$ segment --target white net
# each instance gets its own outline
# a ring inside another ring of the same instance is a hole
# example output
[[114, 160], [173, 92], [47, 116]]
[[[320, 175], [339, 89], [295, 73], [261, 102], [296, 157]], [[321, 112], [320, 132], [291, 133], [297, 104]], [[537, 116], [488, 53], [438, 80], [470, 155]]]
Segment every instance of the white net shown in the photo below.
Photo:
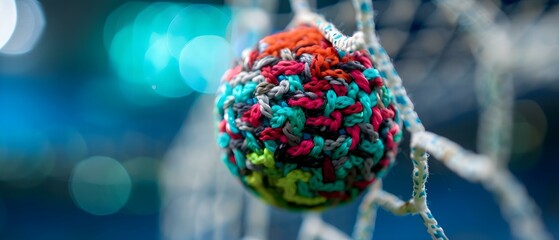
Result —
[[[426, 182], [429, 173], [428, 160], [437, 160], [457, 175], [469, 181], [480, 184], [495, 197], [514, 237], [520, 239], [551, 239], [540, 218], [538, 209], [522, 185], [507, 168], [511, 150], [512, 114], [515, 93], [521, 93], [542, 86], [556, 84], [550, 81], [557, 79], [557, 68], [553, 65], [559, 61], [559, 32], [554, 25], [559, 20], [558, 7], [551, 2], [530, 0], [510, 2], [450, 0], [427, 1], [411, 0], [376, 1], [353, 0], [319, 8], [318, 12], [346, 32], [356, 30], [357, 34], [345, 38], [338, 47], [344, 49], [366, 48], [371, 51], [378, 69], [386, 75], [386, 83], [394, 93], [410, 134], [410, 157], [413, 164], [413, 191], [411, 199], [402, 199], [384, 190], [380, 181], [373, 185], [360, 204], [352, 238], [359, 239], [371, 239], [374, 232], [376, 209], [380, 207], [397, 215], [420, 215], [432, 239], [448, 239], [443, 230], [444, 222], [439, 223], [427, 205]], [[274, 212], [251, 196], [247, 195], [219, 162], [217, 147], [213, 138], [212, 97], [204, 96], [199, 99], [176, 142], [176, 147], [168, 153], [164, 175], [165, 197], [162, 213], [162, 230], [164, 239], [267, 239], [278, 232], [276, 224], [301, 222], [298, 215]], [[252, 33], [255, 40], [268, 33], [274, 23], [287, 24], [293, 15], [272, 14], [281, 4], [275, 1], [230, 1], [237, 8], [236, 34]], [[476, 107], [476, 101], [480, 107], [480, 116], [477, 154], [467, 150], [450, 140], [427, 131], [418, 116], [430, 127]], [[349, 239], [351, 235], [325, 222], [318, 214], [304, 216], [298, 235], [299, 239]], [[317, 4], [293, 0], [294, 22], [314, 23], [322, 17], [311, 10]], [[288, 224], [278, 231], [293, 231]], [[250, 16], [260, 19], [259, 24], [255, 23]], [[407, 93], [413, 93], [413, 105]], [[330, 24], [324, 20], [320, 28]]]

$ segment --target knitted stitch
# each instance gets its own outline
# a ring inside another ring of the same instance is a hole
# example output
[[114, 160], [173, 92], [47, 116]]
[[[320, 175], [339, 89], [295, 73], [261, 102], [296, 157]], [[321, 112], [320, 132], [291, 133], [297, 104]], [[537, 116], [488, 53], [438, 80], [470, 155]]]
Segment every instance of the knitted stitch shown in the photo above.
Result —
[[332, 46], [316, 27], [300, 26], [293, 29], [268, 36], [261, 40], [256, 48], [245, 52], [239, 64], [226, 73], [216, 99], [218, 142], [224, 150], [223, 161], [232, 173], [238, 177], [245, 186], [269, 204], [283, 208], [320, 210], [353, 200], [377, 179], [381, 178], [389, 169], [393, 162], [402, 134], [400, 116], [393, 103], [393, 96], [383, 82], [381, 74], [374, 67], [370, 56], [365, 51], [345, 52]]

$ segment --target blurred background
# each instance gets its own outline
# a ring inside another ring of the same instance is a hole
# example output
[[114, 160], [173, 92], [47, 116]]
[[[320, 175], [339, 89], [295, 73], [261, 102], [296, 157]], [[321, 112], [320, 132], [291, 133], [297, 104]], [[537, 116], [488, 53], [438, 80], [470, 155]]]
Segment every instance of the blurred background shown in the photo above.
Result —
[[[147, 2], [116, 0], [83, 1], [35, 0], [0, 0], [0, 239], [237, 239], [242, 238], [295, 239], [301, 222], [301, 214], [272, 209], [249, 197], [220, 164], [214, 137], [212, 110], [213, 99], [220, 77], [244, 48], [252, 47], [263, 35], [283, 30], [293, 16], [288, 1], [260, 1], [254, 0]], [[471, 52], [466, 32], [429, 0], [375, 0], [380, 38], [391, 56], [427, 128], [459, 143], [467, 149], [475, 150], [478, 115], [474, 83], [476, 62]], [[559, 61], [559, 2], [540, 0], [504, 0], [500, 1], [480, 1], [495, 3], [511, 20], [507, 29], [522, 43], [514, 51], [526, 49], [535, 56], [520, 54], [519, 58], [538, 59], [524, 64], [509, 74], [516, 86], [517, 100], [514, 110], [513, 152], [510, 167], [541, 208], [543, 219], [555, 238], [559, 237], [559, 125], [559, 71]], [[470, 183], [458, 177], [433, 159], [428, 189], [430, 207], [452, 239], [510, 239], [511, 235], [492, 196], [479, 185]], [[377, 239], [428, 239], [419, 217], [396, 217], [380, 209], [375, 234]], [[411, 195], [411, 166], [408, 148], [405, 141], [400, 148], [397, 163], [384, 182], [384, 188], [404, 199]], [[314, 7], [347, 34], [356, 30], [351, 1], [320, 0]], [[352, 231], [358, 202], [323, 213], [325, 220], [347, 233]]]

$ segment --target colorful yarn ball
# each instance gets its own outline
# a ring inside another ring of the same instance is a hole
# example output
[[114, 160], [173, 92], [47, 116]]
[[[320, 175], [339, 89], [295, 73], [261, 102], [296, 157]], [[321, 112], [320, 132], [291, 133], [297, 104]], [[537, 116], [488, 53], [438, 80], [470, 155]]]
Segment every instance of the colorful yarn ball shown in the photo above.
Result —
[[245, 51], [239, 65], [229, 70], [225, 75], [216, 100], [216, 107], [218, 118], [218, 143], [224, 150], [223, 161], [232, 173], [237, 176], [246, 187], [271, 205], [283, 208], [305, 210], [319, 210], [345, 203], [357, 198], [368, 186], [387, 172], [393, 163], [402, 134], [399, 114], [394, 105], [391, 92], [384, 84], [381, 74], [374, 67], [370, 56], [364, 51], [346, 52], [336, 49], [315, 27], [302, 26], [265, 37], [259, 43], [257, 48]]

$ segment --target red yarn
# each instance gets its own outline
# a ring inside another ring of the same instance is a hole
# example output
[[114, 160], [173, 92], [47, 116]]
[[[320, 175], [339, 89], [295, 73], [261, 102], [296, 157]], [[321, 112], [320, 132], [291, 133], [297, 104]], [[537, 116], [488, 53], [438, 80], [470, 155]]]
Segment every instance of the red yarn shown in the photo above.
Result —
[[294, 156], [306, 155], [310, 153], [310, 152], [314, 146], [314, 144], [312, 140], [304, 140], [298, 145], [296, 145], [288, 149], [287, 152], [289, 155]]

